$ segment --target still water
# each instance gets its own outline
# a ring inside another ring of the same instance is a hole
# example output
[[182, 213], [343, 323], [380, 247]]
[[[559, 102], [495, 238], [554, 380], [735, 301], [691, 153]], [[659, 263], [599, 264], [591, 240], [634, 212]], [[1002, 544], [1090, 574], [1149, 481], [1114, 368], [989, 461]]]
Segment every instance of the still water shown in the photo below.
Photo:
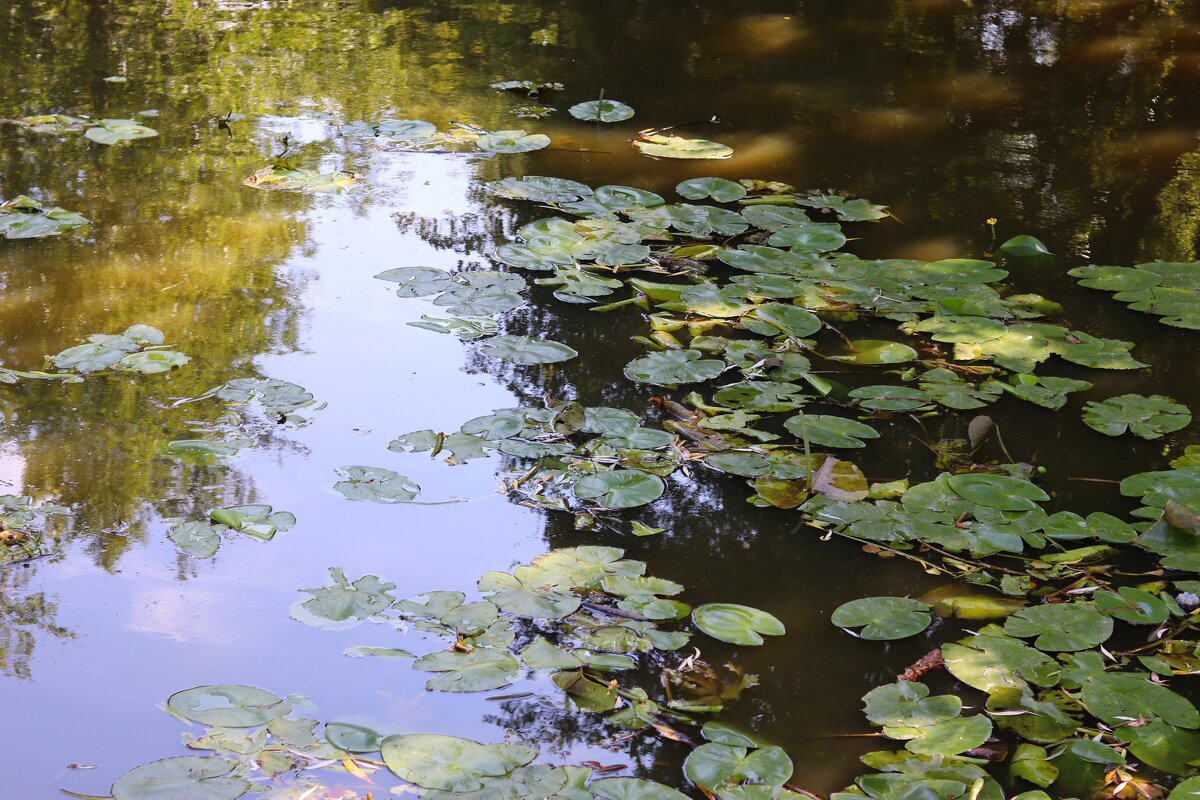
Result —
[[[364, 712], [401, 730], [439, 732], [497, 742], [511, 729], [565, 759], [631, 763], [631, 773], [675, 783], [685, 746], [644, 737], [619, 743], [595, 718], [573, 712], [541, 681], [519, 681], [510, 691], [535, 693], [514, 703], [428, 692], [407, 663], [342, 657], [346, 645], [419, 646], [375, 625], [331, 634], [290, 619], [297, 588], [323, 585], [330, 565], [393, 580], [398, 598], [434, 589], [471, 589], [477, 576], [571, 544], [612, 544], [689, 588], [684, 600], [741, 602], [778, 615], [789, 634], [752, 650], [700, 643], [712, 664], [730, 659], [762, 681], [724, 715], [791, 753], [799, 786], [826, 793], [858, 774], [857, 754], [878, 744], [837, 735], [865, 731], [858, 698], [947, 637], [945, 628], [886, 647], [852, 639], [828, 623], [830, 610], [856, 596], [920, 593], [938, 579], [796, 528], [793, 513], [749, 507], [741, 479], [700, 471], [638, 517], [669, 530], [645, 539], [574, 530], [572, 518], [517, 506], [495, 491], [499, 456], [458, 466], [385, 449], [398, 433], [449, 429], [491, 410], [557, 397], [646, 411], [653, 389], [620, 378], [645, 324], [636, 313], [600, 315], [554, 302], [544, 288], [504, 321], [505, 330], [562, 340], [584, 355], [556, 369], [499, 366], [456, 340], [404, 324], [439, 311], [424, 299], [399, 300], [374, 274], [397, 266], [488, 267], [493, 247], [538, 211], [489, 199], [480, 182], [528, 173], [666, 192], [688, 176], [754, 177], [851, 192], [890, 206], [896, 217], [866, 230], [858, 255], [917, 258], [978, 257], [991, 241], [985, 219], [996, 216], [1001, 236], [1034, 233], [1059, 257], [1054, 266], [1012, 281], [1064, 303], [1067, 319], [1097, 335], [1134, 340], [1147, 371], [1089, 374], [1097, 396], [1158, 391], [1198, 408], [1195, 339], [1073, 284], [1068, 266], [1195, 260], [1200, 238], [1200, 7], [1193, 2], [1110, 0], [773, 0], [585, 3], [538, 0], [171, 2], [82, 0], [0, 0], [0, 116], [58, 112], [116, 118], [151, 109], [158, 137], [114, 147], [0, 127], [0, 197], [31, 194], [92, 218], [85, 235], [0, 243], [0, 362], [13, 369], [41, 369], [44, 358], [96, 333], [151, 323], [193, 361], [173, 374], [0, 386], [0, 490], [70, 507], [51, 555], [0, 571], [0, 758], [9, 795], [50, 798], [61, 786], [98, 794], [132, 765], [182, 752], [179, 722], [157, 708], [172, 692], [197, 684], [241, 683], [312, 697], [325, 719]], [[1160, 468], [1195, 432], [1153, 443], [1101, 437], [1078, 423], [1078, 397], [1059, 415], [1006, 399], [991, 409], [1014, 456], [1041, 465], [1056, 507], [1120, 512], [1132, 507], [1108, 484], [1074, 481]], [[268, 376], [300, 383], [326, 405], [307, 428], [282, 431], [226, 460], [185, 460], [164, 450], [201, 412], [170, 404], [237, 377]], [[344, 121], [394, 117], [546, 132], [552, 150], [491, 157], [385, 151], [338, 135]], [[300, 523], [269, 542], [231, 538], [211, 560], [182, 555], [166, 537], [168, 519], [251, 501], [294, 512]], [[343, 464], [383, 465], [414, 478], [428, 500], [467, 498], [469, 503], [387, 506], [348, 502], [330, 488]], [[722, 122], [694, 129], [736, 148], [728, 162], [656, 162], [627, 144], [638, 128], [710, 119]], [[241, 181], [283, 151], [285, 136], [296, 163], [362, 175], [354, 189], [322, 196], [256, 191]], [[856, 460], [872, 480], [927, 480], [939, 471], [912, 427], [896, 424]], [[517, 121], [518, 99], [487, 87], [508, 78], [562, 81], [555, 116]], [[596, 130], [561, 110], [603, 92], [638, 109], [634, 120]], [[966, 416], [928, 422], [928, 436], [962, 435]]]

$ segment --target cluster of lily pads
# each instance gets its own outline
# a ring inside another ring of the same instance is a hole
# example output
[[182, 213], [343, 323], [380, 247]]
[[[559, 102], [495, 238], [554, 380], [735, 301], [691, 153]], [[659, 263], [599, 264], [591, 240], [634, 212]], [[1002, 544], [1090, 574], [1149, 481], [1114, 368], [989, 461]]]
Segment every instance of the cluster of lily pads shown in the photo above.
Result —
[[348, 138], [368, 138], [385, 145], [395, 144], [405, 150], [436, 151], [463, 146], [485, 153], [522, 153], [541, 149], [550, 145], [550, 138], [543, 134], [530, 134], [523, 130], [502, 130], [492, 131], [465, 123], [452, 123], [445, 131], [439, 131], [435, 125], [424, 120], [388, 119], [378, 123], [355, 121], [343, 125], [340, 132]]
[[1113, 293], [1113, 298], [1125, 303], [1133, 310], [1159, 316], [1161, 324], [1193, 330], [1200, 330], [1200, 263], [1151, 262], [1130, 267], [1087, 265], [1071, 269], [1068, 273], [1080, 279], [1080, 285]]
[[[724, 675], [694, 655], [670, 665], [672, 654], [688, 645], [693, 635], [684, 622], [721, 641], [740, 646], [763, 645], [765, 636], [784, 635], [784, 624], [767, 612], [737, 604], [711, 603], [694, 608], [676, 599], [685, 587], [673, 581], [647, 576], [645, 562], [623, 558], [624, 551], [611, 547], [585, 546], [553, 550], [508, 573], [495, 571], [484, 574], [476, 585], [484, 598], [471, 601], [460, 591], [429, 591], [414, 599], [396, 600], [391, 593], [396, 585], [372, 574], [350, 581], [341, 569], [330, 569], [332, 584], [300, 590], [309, 597], [292, 605], [292, 617], [316, 627], [341, 630], [369, 621], [440, 637], [446, 647], [419, 657], [399, 648], [358, 646], [347, 648], [346, 655], [413, 659], [413, 669], [433, 673], [425, 687], [432, 692], [483, 692], [507, 687], [525, 670], [552, 671], [551, 681], [568, 695], [579, 710], [603, 714], [607, 723], [625, 730], [652, 730], [683, 741], [701, 724], [696, 715], [716, 713], [757, 681], [728, 664]], [[619, 676], [638, 667], [654, 666], [664, 677], [657, 691], [625, 686]], [[654, 700], [650, 693], [666, 693]]]
[[296, 517], [290, 512], [275, 512], [269, 504], [251, 504], [218, 508], [209, 511], [209, 522], [179, 520], [170, 522], [168, 538], [183, 552], [199, 558], [208, 558], [214, 556], [222, 543], [223, 535], [232, 532], [241, 533], [260, 541], [269, 541], [278, 533], [288, 532], [296, 523]]
[[88, 117], [77, 117], [61, 114], [45, 114], [5, 120], [0, 120], [35, 133], [43, 134], [66, 135], [81, 133], [87, 139], [99, 144], [110, 145], [157, 136], [158, 131], [132, 119], [95, 119]]
[[[489, 744], [444, 734], [379, 732], [354, 715], [320, 722], [313, 702], [298, 694], [282, 698], [262, 688], [239, 684], [197, 686], [173, 694], [164, 709], [183, 722], [205, 726], [201, 735], [183, 734], [186, 747], [205, 754], [163, 758], [128, 770], [113, 783], [109, 796], [115, 800], [151, 800], [155, 798], [203, 798], [207, 800], [236, 800], [242, 796], [351, 798], [381, 790], [393, 794], [413, 793], [430, 800], [687, 800], [688, 795], [664, 783], [610, 774], [610, 767], [536, 763], [539, 753], [533, 745], [518, 739]], [[700, 731], [707, 741], [696, 745], [684, 765], [684, 776], [706, 796], [722, 800], [799, 800], [807, 795], [786, 787], [794, 769], [790, 758], [779, 747], [767, 746], [725, 725], [709, 722]]]
[[46, 205], [32, 198], [22, 195], [0, 204], [0, 236], [7, 239], [37, 238], [56, 235], [91, 224], [90, 220], [78, 213], [68, 211], [59, 207]]
[[23, 371], [0, 367], [0, 383], [15, 384], [24, 379], [35, 380], [56, 380], [67, 383], [82, 381], [85, 375], [106, 370], [129, 373], [154, 374], [167, 372], [187, 364], [191, 358], [182, 352], [165, 349], [165, 333], [152, 326], [138, 322], [119, 334], [91, 334], [86, 342], [69, 348], [47, 359], [48, 364], [59, 371]]
[[204, 435], [193, 438], [172, 440], [166, 444], [166, 451], [175, 454], [196, 454], [202, 456], [232, 456], [245, 447], [253, 446], [258, 440], [268, 438], [280, 427], [297, 428], [307, 426], [312, 420], [310, 414], [325, 407], [308, 390], [298, 384], [278, 379], [261, 377], [232, 379], [197, 396], [176, 400], [175, 406], [215, 399], [225, 401], [225, 411], [214, 419], [192, 421], [191, 433]]

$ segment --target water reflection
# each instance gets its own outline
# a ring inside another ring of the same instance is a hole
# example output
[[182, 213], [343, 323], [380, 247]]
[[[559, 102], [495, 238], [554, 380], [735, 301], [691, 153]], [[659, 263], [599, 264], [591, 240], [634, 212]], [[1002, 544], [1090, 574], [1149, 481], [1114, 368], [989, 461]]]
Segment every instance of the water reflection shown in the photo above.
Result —
[[[688, 601], [724, 600], [768, 608], [787, 621], [789, 637], [747, 654], [704, 643], [709, 661], [731, 658], [763, 679], [727, 716], [792, 751], [803, 785], [825, 791], [850, 778], [859, 743], [825, 737], [860, 730], [859, 696], [921, 655], [945, 630], [881, 649], [833, 631], [824, 614], [851, 597], [926, 589], [927, 579], [904, 564], [869, 560], [855, 546], [796, 529], [794, 514], [748, 507], [742, 482], [704, 472], [674, 478], [663, 501], [633, 517], [669, 532], [637, 541], [606, 530], [581, 535], [568, 514], [541, 515], [494, 500], [435, 508], [352, 508], [326, 490], [338, 465], [379, 463], [415, 476], [431, 497], [487, 496], [502, 459], [455, 468], [385, 452], [390, 436], [427, 426], [446, 430], [489, 409], [556, 398], [627, 407], [655, 419], [650, 390], [614, 378], [644, 348], [629, 339], [645, 322], [628, 308], [602, 317], [531, 287], [529, 305], [501, 319], [505, 330], [564, 341], [586, 357], [547, 369], [501, 365], [450, 339], [403, 325], [432, 309], [393, 297], [371, 274], [397, 266], [488, 269], [493, 248], [542, 211], [488, 200], [478, 182], [526, 172], [669, 191], [678, 180], [702, 174], [783, 179], [801, 186], [844, 188], [893, 206], [903, 223], [874, 226], [851, 248], [864, 256], [973, 256], [989, 246], [984, 218], [999, 216], [1003, 234], [1037, 233], [1063, 260], [1051, 273], [1013, 275], [1014, 285], [1064, 300], [1072, 321], [1098, 334], [1135, 339], [1154, 368], [1143, 375], [1087, 375], [1105, 394], [1136, 390], [1145, 380], [1195, 406], [1191, 342], [1106, 299], [1076, 291], [1060, 267], [1086, 256], [1102, 263], [1195, 259], [1199, 240], [1200, 18], [1189, 3], [1088, 0], [869, 2], [627, 4], [623, 13], [575, 2], [366, 1], [239, 4], [34, 0], [0, 8], [0, 113], [11, 116], [54, 110], [118, 117], [155, 108], [160, 137], [113, 149], [0, 127], [0, 196], [32, 193], [96, 220], [84, 238], [0, 243], [0, 362], [25, 369], [89, 334], [147, 322], [194, 359], [184, 372], [147, 379], [98, 374], [82, 384], [1, 386], [4, 456], [17, 490], [70, 505], [61, 554], [0, 575], [0, 692], [7, 707], [32, 720], [74, 691], [72, 670], [86, 662], [110, 694], [79, 705], [80, 724], [49, 754], [36, 735], [2, 745], [26, 769], [14, 787], [41, 796], [64, 760], [104, 762], [106, 775], [165, 752], [176, 731], [152, 706], [183, 684], [238, 680], [332, 696], [325, 705], [358, 712], [384, 702], [405, 725], [494, 739], [494, 725], [530, 733], [569, 751], [612, 748], [654, 777], [674, 783], [682, 747], [641, 736], [614, 742], [614, 731], [544, 695], [497, 705], [420, 694], [423, 679], [345, 661], [324, 635], [283, 623], [295, 586], [316, 584], [332, 562], [401, 581], [405, 593], [463, 586], [510, 559], [586, 541], [620, 546], [689, 589]], [[551, 134], [560, 150], [497, 158], [395, 152], [336, 135], [341, 122], [389, 115], [510, 127], [516, 98], [486, 89], [491, 81], [524, 77], [568, 82], [560, 109], [603, 88], [639, 110], [631, 122], [598, 130], [559, 116], [519, 124]], [[274, 436], [230, 462], [185, 462], [161, 449], [220, 407], [170, 404], [233, 378], [267, 373], [301, 382], [330, 404], [312, 428]], [[1124, 508], [1110, 490], [1069, 477], [1113, 478], [1161, 463], [1161, 445], [1098, 442], [1062, 417], [1006, 399], [991, 409], [1013, 454], [1045, 466], [1060, 507]], [[267, 544], [230, 542], [212, 562], [194, 562], [165, 542], [164, 516], [204, 517], [210, 507], [258, 500], [299, 513], [298, 530]], [[936, 457], [915, 441], [964, 436], [963, 418], [881, 423], [886, 440], [857, 458], [872, 479], [928, 478]], [[297, 165], [360, 172], [360, 186], [342, 195], [316, 198], [242, 188], [240, 180], [281, 152], [287, 135]], [[736, 147], [734, 159], [706, 164], [649, 161], [627, 145], [637, 128], [710, 119], [694, 131]], [[129, 740], [97, 743], [87, 734], [119, 720]], [[224, 131], [216, 122], [232, 111], [249, 116]], [[152, 674], [144, 686], [126, 679], [133, 668]]]

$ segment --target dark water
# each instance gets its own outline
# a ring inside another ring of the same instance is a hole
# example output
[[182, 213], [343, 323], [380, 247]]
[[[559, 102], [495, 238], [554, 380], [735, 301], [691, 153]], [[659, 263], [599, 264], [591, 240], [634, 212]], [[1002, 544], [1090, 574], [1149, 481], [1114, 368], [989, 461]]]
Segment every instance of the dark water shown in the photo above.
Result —
[[[554, 371], [500, 368], [454, 340], [404, 325], [433, 309], [423, 300], [399, 300], [371, 275], [395, 266], [483, 266], [497, 241], [537, 212], [488, 201], [478, 183], [506, 175], [540, 174], [665, 191], [687, 176], [760, 177], [852, 192], [890, 205], [899, 219], [866, 228], [851, 249], [864, 257], [977, 257], [991, 242], [985, 219], [996, 216], [1001, 234], [1035, 233], [1060, 257], [1053, 267], [1013, 275], [1014, 285], [1064, 302], [1068, 321], [1094, 334], [1133, 340], [1147, 371], [1087, 374], [1100, 398], [1131, 391], [1164, 393], [1197, 408], [1196, 338], [1073, 285], [1068, 266], [1196, 259], [1200, 236], [1200, 12], [1196, 2], [826, 0], [822, 2], [355, 2], [172, 3], [0, 0], [0, 116], [57, 111], [115, 117], [155, 108], [158, 137], [112, 148], [0, 126], [0, 196], [37, 195], [94, 219], [85, 236], [0, 243], [0, 363], [23, 370], [92, 333], [152, 323], [194, 361], [178, 373], [142, 378], [99, 376], [79, 385], [0, 385], [0, 488], [72, 507], [52, 556], [0, 571], [0, 760], [11, 795], [48, 798], [59, 785], [98, 793], [134, 764], [178, 753], [179, 723], [156, 708], [171, 692], [201, 683], [246, 683], [314, 698], [323, 718], [368, 712], [403, 729], [498, 740], [508, 728], [577, 757], [636, 760], [639, 774], [675, 781], [683, 747], [644, 739], [617, 745], [597, 722], [536, 698], [498, 706], [479, 697], [424, 693], [425, 675], [400, 665], [342, 657], [347, 644], [406, 645], [385, 629], [319, 632], [288, 618], [297, 587], [322, 585], [329, 565], [394, 580], [399, 597], [434, 589], [469, 589], [478, 575], [569, 544], [615, 544], [690, 588], [684, 600], [740, 602], [772, 611], [788, 625], [787, 637], [737, 652], [704, 643], [707, 660], [731, 659], [762, 681], [726, 714], [792, 754], [798, 784], [824, 792], [847, 783], [869, 741], [828, 737], [865, 730], [857, 699], [943, 639], [944, 629], [885, 647], [852, 639], [828, 624], [829, 611], [855, 596], [920, 592], [938, 579], [796, 528], [796, 515], [749, 507], [741, 480], [697, 474], [639, 517], [670, 530], [645, 540], [574, 531], [571, 518], [524, 509], [495, 494], [495, 459], [456, 467], [385, 451], [391, 437], [415, 429], [453, 430], [466, 418], [549, 395], [649, 411], [650, 390], [619, 378], [645, 325], [635, 313], [599, 315], [553, 302], [544, 289], [503, 325], [568, 343], [585, 355]], [[1111, 484], [1078, 481], [1162, 467], [1196, 432], [1153, 443], [1101, 437], [1078, 423], [1078, 396], [1059, 414], [1004, 400], [991, 409], [1014, 456], [1042, 465], [1057, 509], [1128, 509]], [[165, 441], [185, 437], [194, 408], [158, 406], [251, 374], [294, 380], [328, 403], [312, 424], [221, 463], [190, 464], [162, 453]], [[340, 122], [391, 116], [547, 132], [558, 149], [492, 158], [381, 152], [335, 135]], [[166, 540], [166, 516], [200, 517], [212, 506], [259, 501], [296, 513], [299, 526], [269, 543], [229, 540], [212, 560], [189, 559]], [[564, 116], [515, 121], [513, 97], [488, 90], [490, 81], [526, 78], [564, 81], [559, 109], [604, 92], [637, 108], [635, 120], [598, 131]], [[967, 414], [925, 422], [893, 421], [857, 461], [872, 480], [933, 477], [933, 455], [913, 439], [964, 434]], [[363, 174], [356, 189], [320, 197], [254, 191], [240, 181], [279, 152], [286, 134], [299, 162]], [[427, 499], [473, 498], [464, 504], [389, 507], [347, 502], [329, 488], [342, 464], [380, 464], [415, 478]], [[725, 121], [702, 132], [737, 149], [728, 162], [653, 162], [627, 146], [637, 128], [711, 118]], [[224, 131], [215, 122], [232, 110], [247, 116]], [[90, 772], [64, 772], [68, 763], [101, 765]]]

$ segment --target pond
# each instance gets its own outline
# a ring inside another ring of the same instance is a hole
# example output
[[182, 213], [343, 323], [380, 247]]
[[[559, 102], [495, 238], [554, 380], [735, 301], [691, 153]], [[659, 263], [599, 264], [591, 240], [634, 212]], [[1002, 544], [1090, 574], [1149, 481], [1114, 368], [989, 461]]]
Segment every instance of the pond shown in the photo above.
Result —
[[[381, 758], [427, 791], [479, 789], [493, 797], [673, 797], [632, 782], [503, 795], [497, 780], [529, 761], [516, 742], [538, 748], [538, 765], [590, 765], [596, 778], [650, 779], [698, 798], [714, 773], [723, 799], [797, 796], [733, 783], [758, 780], [826, 795], [854, 783], [868, 751], [991, 757], [1003, 792], [1077, 796], [1119, 759], [1153, 765], [1138, 775], [1170, 786], [1200, 754], [1200, 716], [1180, 694], [1146, 694], [1148, 669], [1189, 697], [1194, 645], [1154, 649], [1146, 635], [1184, 635], [1200, 562], [1198, 445], [1197, 284], [1200, 237], [1200, 5], [1182, 0], [778, 0], [590, 3], [529, 0], [195, 2], [33, 0], [0, 4], [0, 117], [0, 157], [0, 196], [33, 234], [0, 241], [0, 487], [9, 537], [0, 548], [0, 752], [13, 796], [102, 795], [128, 770], [160, 758], [243, 754], [207, 781], [163, 769], [174, 797], [356, 798], [406, 785], [381, 765], [377, 738], [353, 761], [346, 731], [454, 736], [513, 749], [458, 751], [447, 782], [445, 740], [391, 739]], [[1008, 670], [999, 684], [959, 669], [904, 672], [926, 654], [992, 623], [1029, 640], [1023, 671], [985, 653], [979, 671]], [[932, 598], [927, 592], [991, 582], [975, 592], [1011, 605], [987, 619], [931, 616], [925, 601], [836, 609], [860, 598]], [[963, 701], [873, 696], [905, 710], [864, 717], [862, 696], [904, 674]], [[954, 760], [917, 789], [948, 797], [1001, 791]], [[1027, 779], [1058, 767], [1035, 747], [1099, 737], [1113, 748], [1060, 755], [1061, 781]], [[336, 741], [311, 743], [300, 719], [350, 720]], [[688, 755], [726, 758], [741, 735], [763, 745], [737, 770]], [[274, 768], [230, 708], [257, 726], [272, 719]], [[1171, 746], [1120, 738], [1138, 718]], [[683, 144], [723, 158], [677, 158], [653, 147], [657, 130], [668, 151]], [[1112, 621], [1120, 669], [1099, 675]], [[423, 599], [440, 611], [390, 602], [441, 590], [467, 595]], [[1171, 262], [1158, 273], [1075, 269]], [[1052, 727], [1038, 736], [1005, 722], [1023, 714]], [[996, 247], [1014, 236], [1036, 236], [1035, 253]], [[127, 780], [117, 797], [152, 797]], [[1055, 680], [1030, 677], [1049, 658]], [[1127, 394], [1171, 399], [1104, 403]]]

